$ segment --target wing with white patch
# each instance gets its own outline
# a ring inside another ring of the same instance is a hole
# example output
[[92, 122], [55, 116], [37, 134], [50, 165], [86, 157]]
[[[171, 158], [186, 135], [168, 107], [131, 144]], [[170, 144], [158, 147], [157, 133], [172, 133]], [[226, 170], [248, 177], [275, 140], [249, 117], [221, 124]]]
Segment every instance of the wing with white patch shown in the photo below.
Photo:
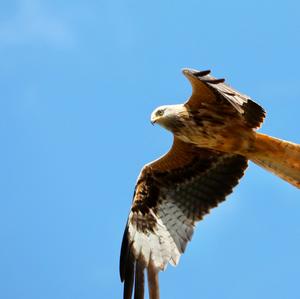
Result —
[[213, 103], [217, 105], [224, 105], [224, 102], [233, 106], [237, 112], [242, 115], [247, 125], [252, 128], [258, 128], [264, 120], [265, 112], [263, 108], [252, 100], [250, 97], [241, 93], [224, 83], [226, 79], [217, 79], [211, 76], [209, 70], [205, 71], [199, 71], [191, 69], [183, 69], [183, 74], [187, 77], [191, 84], [193, 89], [192, 95], [185, 105], [189, 106], [192, 110], [196, 110], [206, 102]]
[[227, 154], [209, 150], [196, 148], [175, 139], [172, 149], [167, 155], [151, 164], [145, 166], [140, 175], [136, 187], [132, 207], [128, 219], [122, 244], [120, 263], [120, 273], [121, 279], [124, 283], [124, 299], [131, 299], [134, 284], [135, 299], [144, 299], [144, 270], [147, 268], [150, 299], [159, 299], [158, 272], [165, 269], [168, 263], [177, 265], [181, 255], [185, 251], [187, 244], [191, 239], [197, 222], [214, 207], [224, 200], [227, 195], [232, 192], [232, 188], [237, 184], [247, 166], [247, 161], [243, 156]]

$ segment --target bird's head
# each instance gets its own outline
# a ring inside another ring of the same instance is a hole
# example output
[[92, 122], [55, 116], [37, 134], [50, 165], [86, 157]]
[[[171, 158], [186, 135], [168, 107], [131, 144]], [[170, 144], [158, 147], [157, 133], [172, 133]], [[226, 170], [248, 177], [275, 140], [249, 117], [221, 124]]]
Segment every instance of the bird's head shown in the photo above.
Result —
[[177, 126], [178, 126], [182, 119], [182, 115], [186, 113], [186, 109], [184, 105], [180, 104], [179, 105], [175, 105], [161, 106], [157, 108], [152, 112], [151, 117], [151, 122], [154, 126], [155, 122], [168, 130], [174, 131], [171, 129]]

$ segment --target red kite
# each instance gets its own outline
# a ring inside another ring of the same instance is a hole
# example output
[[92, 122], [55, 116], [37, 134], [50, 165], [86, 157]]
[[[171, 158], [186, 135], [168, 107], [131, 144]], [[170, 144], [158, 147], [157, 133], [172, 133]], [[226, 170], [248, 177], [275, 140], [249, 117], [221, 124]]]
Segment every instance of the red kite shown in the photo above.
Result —
[[210, 71], [198, 71], [184, 68], [183, 73], [192, 84], [193, 94], [185, 104], [163, 106], [156, 109], [151, 116], [151, 123], [157, 123], [174, 134], [174, 142], [169, 152], [162, 157], [144, 166], [138, 178], [132, 204], [122, 242], [120, 262], [120, 272], [121, 280], [124, 284], [124, 299], [130, 299], [134, 288], [134, 299], [144, 299], [144, 272], [147, 271], [150, 299], [159, 299], [158, 272], [165, 269], [168, 263], [177, 265], [180, 257], [192, 237], [196, 223], [200, 220], [230, 194], [243, 175], [249, 160], [270, 171], [300, 189], [300, 145], [278, 139], [254, 131], [259, 128], [265, 116], [265, 110], [249, 98], [225, 84], [223, 79], [217, 79], [209, 75]]

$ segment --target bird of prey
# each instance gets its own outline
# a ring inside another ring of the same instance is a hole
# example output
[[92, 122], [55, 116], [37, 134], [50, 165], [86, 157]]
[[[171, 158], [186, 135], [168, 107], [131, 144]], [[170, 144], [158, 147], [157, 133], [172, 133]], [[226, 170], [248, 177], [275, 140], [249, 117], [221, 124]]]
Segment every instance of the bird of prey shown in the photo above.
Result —
[[300, 145], [274, 138], [256, 132], [265, 118], [265, 110], [249, 98], [225, 84], [223, 79], [217, 79], [211, 76], [209, 71], [200, 71], [184, 68], [183, 73], [192, 84], [192, 95], [184, 104], [161, 106], [152, 112], [151, 119], [152, 124], [158, 124], [173, 133], [174, 137], [173, 145], [167, 154], [143, 167], [137, 181], [131, 207], [123, 237], [120, 260], [120, 276], [124, 286], [124, 299], [130, 299], [134, 289], [134, 299], [144, 299], [144, 275], [146, 269], [150, 299], [159, 299], [158, 272], [165, 269], [168, 263], [175, 266], [192, 237], [196, 224], [206, 214], [224, 200], [243, 175], [249, 160], [270, 171], [300, 189]]

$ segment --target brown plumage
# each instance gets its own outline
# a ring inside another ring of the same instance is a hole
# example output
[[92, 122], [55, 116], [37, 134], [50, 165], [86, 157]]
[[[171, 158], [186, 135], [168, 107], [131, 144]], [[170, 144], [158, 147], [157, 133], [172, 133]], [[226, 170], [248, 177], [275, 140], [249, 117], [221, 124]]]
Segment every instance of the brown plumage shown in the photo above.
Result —
[[151, 121], [159, 124], [174, 134], [174, 141], [171, 149], [166, 155], [151, 163], [144, 166], [137, 181], [131, 209], [123, 237], [120, 261], [120, 272], [121, 280], [124, 284], [124, 299], [131, 299], [133, 291], [135, 299], [144, 299], [144, 273], [146, 268], [147, 272], [150, 299], [159, 299], [158, 272], [165, 269], [168, 263], [175, 265], [179, 262], [180, 255], [184, 252], [188, 242], [191, 240], [196, 223], [213, 208], [223, 201], [244, 174], [249, 159], [299, 188], [300, 188], [300, 146], [254, 132], [262, 123], [265, 116], [264, 110], [247, 96], [243, 95], [224, 84], [224, 79], [216, 79], [209, 75], [209, 71], [198, 71], [186, 69], [182, 71], [192, 84], [193, 94], [185, 104], [159, 107], [152, 113]]

